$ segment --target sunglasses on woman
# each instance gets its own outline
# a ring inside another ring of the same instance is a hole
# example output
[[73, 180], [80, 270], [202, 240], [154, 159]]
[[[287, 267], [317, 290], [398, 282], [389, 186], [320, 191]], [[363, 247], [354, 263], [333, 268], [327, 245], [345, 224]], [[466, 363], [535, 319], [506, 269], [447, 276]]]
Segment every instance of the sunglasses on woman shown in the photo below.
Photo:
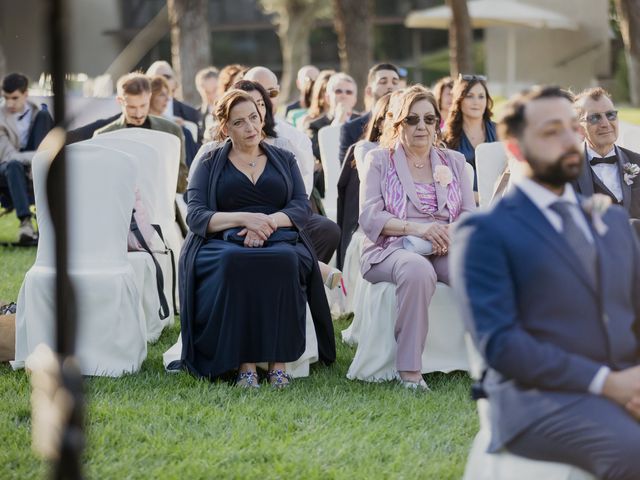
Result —
[[595, 113], [584, 116], [584, 120], [590, 125], [597, 125], [601, 120], [603, 115], [609, 122], [616, 121], [618, 116], [618, 110], [610, 110], [603, 113]]
[[458, 79], [465, 81], [480, 81], [485, 82], [487, 81], [487, 77], [483, 75], [467, 74], [459, 74]]
[[[420, 120], [420, 116], [416, 115], [410, 115], [404, 118], [404, 123], [411, 126], [415, 126], [419, 124]], [[434, 125], [438, 121], [438, 117], [432, 114], [424, 114], [423, 120], [426, 125]]]

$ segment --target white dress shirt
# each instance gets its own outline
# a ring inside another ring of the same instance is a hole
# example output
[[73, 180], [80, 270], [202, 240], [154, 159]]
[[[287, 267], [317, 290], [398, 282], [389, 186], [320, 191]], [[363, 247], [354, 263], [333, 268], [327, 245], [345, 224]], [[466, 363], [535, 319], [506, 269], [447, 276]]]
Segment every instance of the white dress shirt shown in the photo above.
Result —
[[[601, 163], [596, 165], [590, 166], [597, 176], [602, 182], [614, 195], [619, 202], [623, 200], [623, 195], [619, 173], [617, 164], [611, 164]], [[603, 157], [593, 150], [587, 145], [586, 148], [587, 161], [590, 162], [592, 158], [603, 158], [615, 155], [617, 154], [615, 147]]]
[[32, 115], [32, 110], [28, 103], [22, 112], [13, 114], [16, 121], [20, 143], [20, 149], [24, 149], [26, 146], [28, 141]]
[[[527, 177], [522, 177], [514, 180], [514, 184], [528, 197], [543, 214], [552, 226], [558, 233], [562, 233], [562, 220], [560, 216], [549, 207], [554, 203], [558, 201], [564, 201], [572, 204], [571, 213], [572, 217], [587, 239], [593, 244], [594, 240], [586, 219], [580, 208], [575, 192], [570, 184], [566, 184], [563, 194], [559, 196], [542, 186]], [[598, 395], [602, 393], [605, 381], [607, 376], [610, 372], [610, 368], [606, 366], [601, 366], [589, 385], [589, 392]]]

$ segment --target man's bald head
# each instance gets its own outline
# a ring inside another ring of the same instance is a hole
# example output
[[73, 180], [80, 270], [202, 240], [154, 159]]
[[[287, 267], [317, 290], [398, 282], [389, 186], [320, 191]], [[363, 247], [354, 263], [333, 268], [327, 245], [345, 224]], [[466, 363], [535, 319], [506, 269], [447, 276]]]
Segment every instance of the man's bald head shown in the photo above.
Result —
[[267, 90], [271, 99], [277, 97], [279, 93], [279, 89], [278, 78], [272, 71], [265, 67], [258, 66], [250, 69], [244, 74], [243, 79], [255, 82], [259, 84]]

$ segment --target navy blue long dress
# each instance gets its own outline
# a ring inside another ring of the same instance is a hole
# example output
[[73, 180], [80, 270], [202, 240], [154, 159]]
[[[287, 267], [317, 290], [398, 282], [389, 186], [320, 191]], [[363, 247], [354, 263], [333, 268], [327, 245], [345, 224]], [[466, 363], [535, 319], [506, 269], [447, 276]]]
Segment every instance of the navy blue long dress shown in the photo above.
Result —
[[[305, 350], [305, 327], [308, 284], [317, 273], [317, 261], [303, 240], [294, 245], [282, 241], [260, 248], [248, 248], [222, 239], [221, 233], [212, 234], [206, 233], [206, 226], [214, 212], [256, 212], [270, 214], [280, 211], [287, 214], [296, 228], [302, 228], [311, 213], [299, 172], [293, 161], [294, 171], [290, 173], [272, 153], [278, 153], [275, 147], [263, 146], [268, 159], [264, 170], [255, 185], [228, 160], [229, 142], [208, 157], [198, 168], [190, 184], [187, 222], [191, 230], [181, 254], [181, 319], [183, 339], [183, 362], [187, 369], [198, 376], [213, 378], [236, 369], [244, 362], [291, 362], [299, 358]], [[327, 307], [322, 324], [324, 329], [331, 322]]]

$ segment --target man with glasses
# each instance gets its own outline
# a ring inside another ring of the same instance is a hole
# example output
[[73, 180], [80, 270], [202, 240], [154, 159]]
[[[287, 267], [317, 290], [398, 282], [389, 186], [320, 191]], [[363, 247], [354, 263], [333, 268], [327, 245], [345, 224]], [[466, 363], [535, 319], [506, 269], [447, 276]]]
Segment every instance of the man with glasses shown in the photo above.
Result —
[[575, 97], [574, 106], [579, 116], [581, 132], [584, 136], [585, 165], [580, 176], [573, 184], [576, 191], [586, 196], [599, 193], [609, 196], [614, 203], [622, 205], [628, 212], [636, 231], [640, 232], [640, 174], [640, 155], [617, 145], [619, 123], [618, 114], [608, 92], [601, 87], [586, 89]]

